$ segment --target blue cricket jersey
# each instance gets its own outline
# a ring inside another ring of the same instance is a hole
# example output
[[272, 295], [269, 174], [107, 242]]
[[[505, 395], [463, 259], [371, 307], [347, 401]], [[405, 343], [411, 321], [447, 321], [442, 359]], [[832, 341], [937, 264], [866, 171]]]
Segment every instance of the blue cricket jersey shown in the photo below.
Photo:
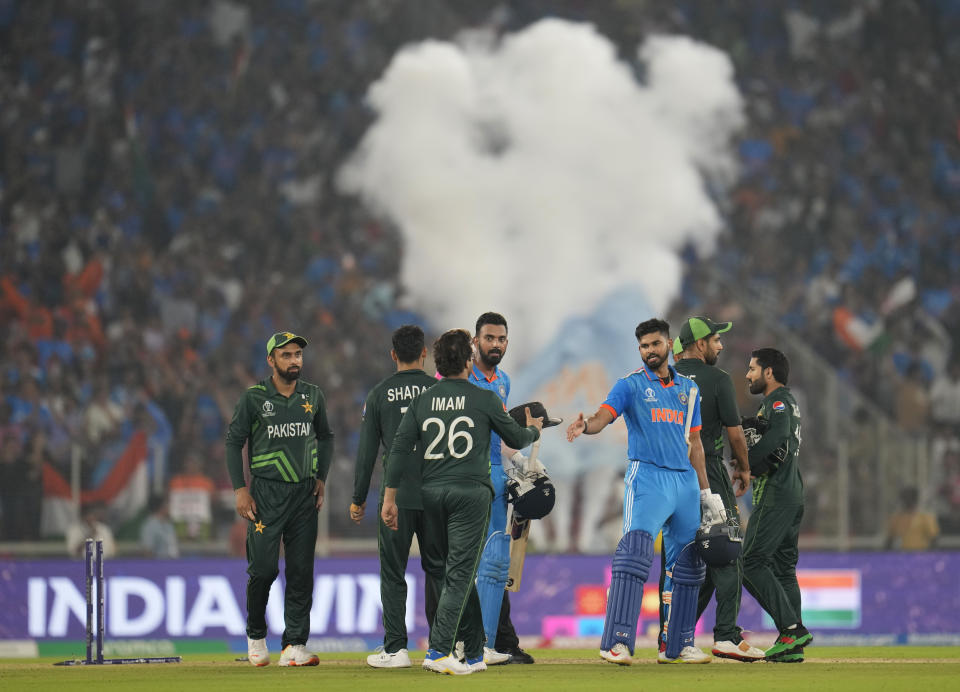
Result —
[[[493, 391], [498, 395], [506, 409], [506, 403], [510, 390], [510, 380], [508, 375], [498, 367], [495, 367], [493, 376], [488, 380], [484, 374], [474, 364], [468, 377], [469, 381], [479, 387]], [[491, 465], [501, 465], [501, 437], [495, 432], [491, 431], [490, 449]]]
[[617, 381], [601, 406], [608, 409], [615, 417], [623, 414], [628, 430], [628, 459], [652, 463], [660, 467], [682, 471], [692, 470], [688, 455], [688, 446], [684, 431], [691, 396], [694, 397], [690, 431], [696, 433], [701, 429], [700, 396], [694, 381], [678, 373], [672, 366], [668, 366], [672, 376], [670, 384], [664, 385], [660, 378], [645, 366]]

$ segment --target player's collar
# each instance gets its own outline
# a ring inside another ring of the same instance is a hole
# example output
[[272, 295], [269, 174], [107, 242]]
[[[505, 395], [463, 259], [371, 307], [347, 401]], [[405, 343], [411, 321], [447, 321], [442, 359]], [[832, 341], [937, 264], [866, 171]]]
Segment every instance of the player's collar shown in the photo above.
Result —
[[495, 366], [492, 376], [489, 378], [479, 369], [475, 363], [472, 366], [471, 377], [479, 381], [493, 382], [499, 378], [499, 371], [498, 366]]
[[675, 385], [677, 377], [677, 372], [673, 366], [668, 363], [668, 371], [670, 374], [670, 383], [664, 384], [661, 378], [650, 370], [646, 363], [644, 362], [641, 369], [642, 371], [650, 381], [655, 381], [659, 383], [664, 387], [671, 387]]

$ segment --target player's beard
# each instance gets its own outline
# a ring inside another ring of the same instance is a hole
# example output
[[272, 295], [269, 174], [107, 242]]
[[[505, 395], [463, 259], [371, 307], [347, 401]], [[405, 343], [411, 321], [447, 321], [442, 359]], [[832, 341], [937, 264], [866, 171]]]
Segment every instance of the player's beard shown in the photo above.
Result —
[[649, 353], [644, 359], [644, 361], [651, 371], [655, 371], [660, 368], [666, 359], [666, 353], [661, 354], [653, 352], [655, 353]]
[[285, 371], [277, 370], [277, 374], [280, 379], [288, 383], [296, 381], [300, 376], [301, 369], [297, 366], [292, 366]]
[[748, 380], [750, 393], [756, 395], [764, 393], [765, 389], [765, 385], [763, 381], [758, 379], [759, 380]]
[[487, 367], [494, 368], [502, 361], [503, 353], [500, 349], [492, 348], [485, 352], [481, 347], [479, 350], [479, 356], [482, 363]]
[[704, 357], [705, 363], [711, 366], [716, 365], [718, 359], [719, 353], [717, 352], [707, 352]]

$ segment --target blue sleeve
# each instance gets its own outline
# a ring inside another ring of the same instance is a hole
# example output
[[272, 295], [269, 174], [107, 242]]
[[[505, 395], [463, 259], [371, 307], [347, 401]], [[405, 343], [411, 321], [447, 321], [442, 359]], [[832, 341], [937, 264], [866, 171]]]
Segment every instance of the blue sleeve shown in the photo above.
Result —
[[618, 416], [622, 415], [632, 400], [633, 396], [633, 388], [630, 382], [626, 377], [618, 380], [610, 391], [606, 399], [602, 405], [606, 405], [614, 410]]

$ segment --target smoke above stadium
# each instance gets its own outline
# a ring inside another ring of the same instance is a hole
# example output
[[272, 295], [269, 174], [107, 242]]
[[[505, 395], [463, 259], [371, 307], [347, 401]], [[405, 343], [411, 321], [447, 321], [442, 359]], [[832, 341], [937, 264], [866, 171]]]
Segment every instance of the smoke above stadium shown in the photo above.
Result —
[[[548, 19], [497, 40], [480, 40], [472, 33], [455, 42], [428, 41], [402, 48], [366, 96], [377, 116], [358, 148], [338, 174], [340, 190], [359, 196], [366, 205], [398, 225], [405, 239], [402, 275], [410, 306], [427, 317], [436, 331], [458, 326], [471, 329], [477, 316], [488, 309], [504, 313], [510, 325], [510, 360], [515, 366], [547, 344], [564, 318], [593, 311], [605, 297], [627, 284], [638, 284], [655, 312], [664, 310], [680, 287], [682, 268], [678, 253], [689, 240], [709, 253], [722, 223], [705, 183], [723, 188], [736, 174], [729, 142], [743, 122], [742, 103], [727, 54], [682, 36], [652, 36], [638, 48], [639, 69], [617, 59], [614, 45], [589, 25]], [[650, 315], [630, 315], [626, 330]]]

